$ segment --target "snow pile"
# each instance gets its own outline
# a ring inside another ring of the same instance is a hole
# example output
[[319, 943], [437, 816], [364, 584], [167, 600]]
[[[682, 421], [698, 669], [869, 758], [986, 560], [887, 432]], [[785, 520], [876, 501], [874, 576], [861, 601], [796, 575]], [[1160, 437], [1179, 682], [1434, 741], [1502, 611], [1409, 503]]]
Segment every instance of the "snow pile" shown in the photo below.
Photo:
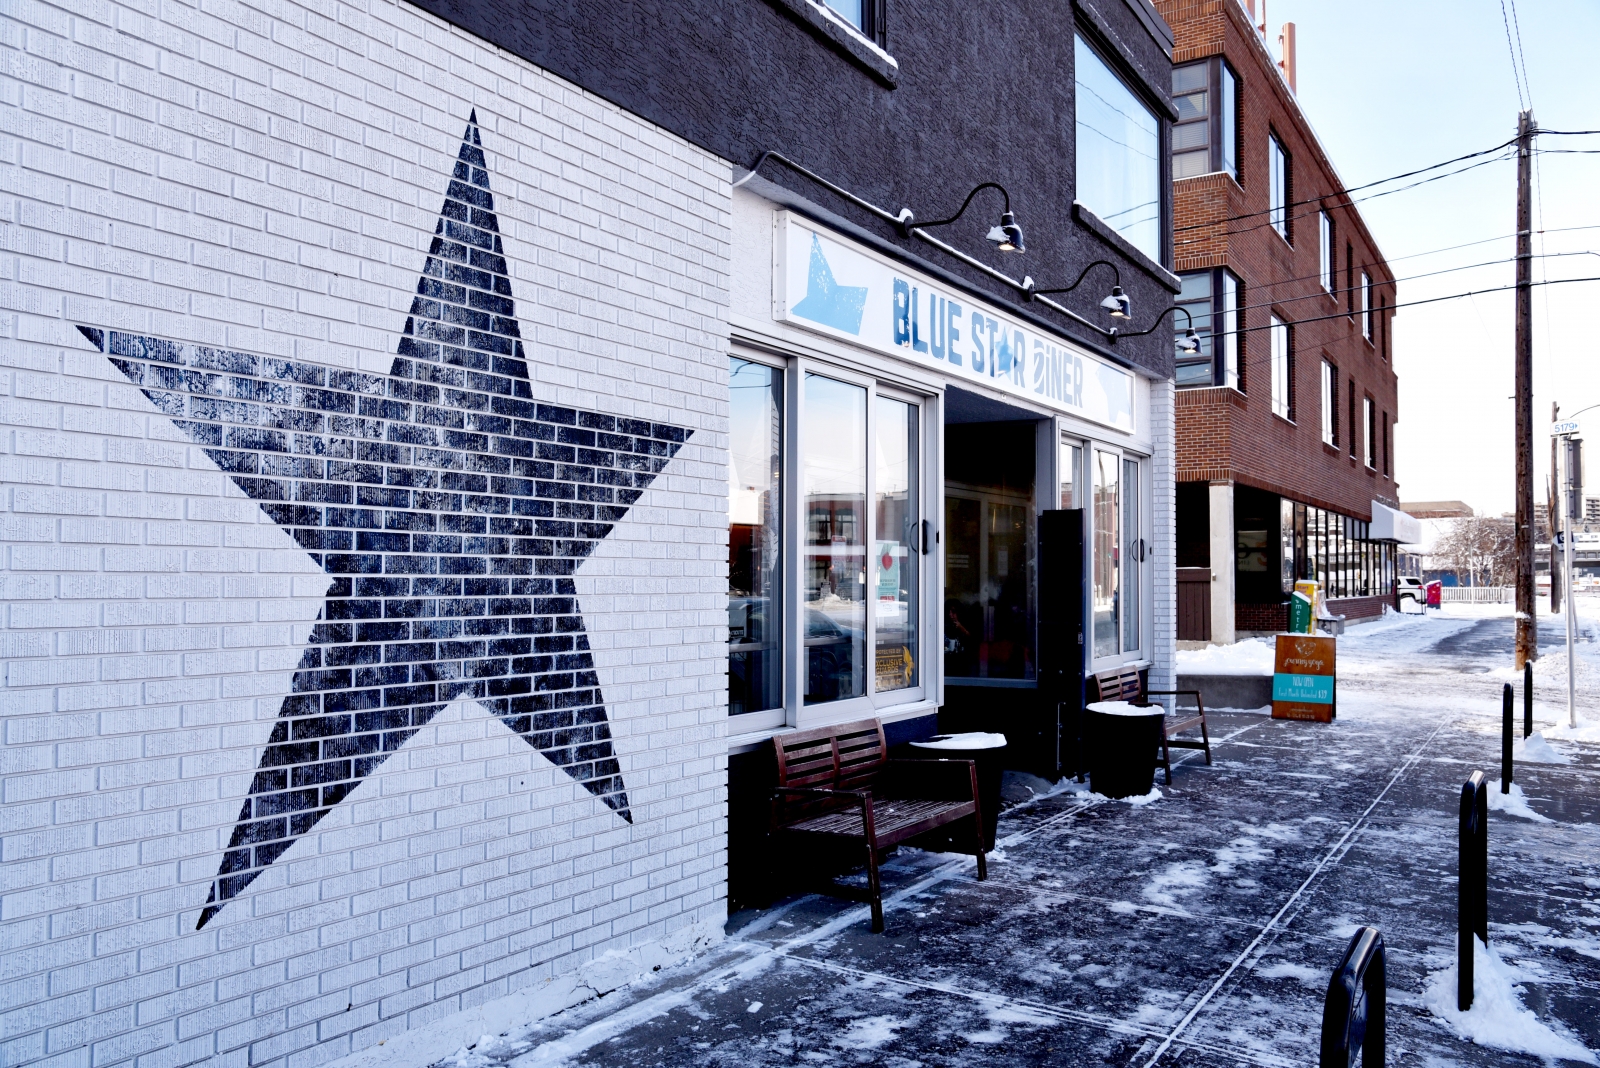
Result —
[[1500, 779], [1487, 783], [1488, 807], [1490, 811], [1503, 813], [1541, 823], [1555, 822], [1535, 811], [1528, 805], [1520, 785], [1512, 783], [1509, 793], [1502, 793]]
[[1502, 961], [1495, 949], [1474, 938], [1474, 998], [1472, 1006], [1465, 1014], [1457, 1010], [1457, 963], [1431, 975], [1423, 996], [1423, 1004], [1461, 1038], [1482, 1046], [1590, 1064], [1599, 1064], [1591, 1051], [1567, 1036], [1555, 1032], [1521, 1004], [1519, 982], [1526, 977], [1515, 967]]
[[1546, 728], [1539, 733], [1548, 738], [1554, 738], [1566, 741], [1600, 742], [1600, 722], [1579, 717], [1576, 728], [1567, 725], [1567, 717], [1562, 713], [1557, 726]]
[[897, 1031], [910, 1025], [908, 1021], [885, 1015], [878, 1015], [854, 1020], [848, 1030], [834, 1039], [835, 1043], [846, 1048], [860, 1050], [870, 1050], [878, 1048], [894, 1039]]
[[1133, 796], [1115, 799], [1135, 807], [1141, 807], [1162, 799], [1164, 795], [1159, 788], [1153, 787], [1147, 794], [1139, 796]]
[[1177, 655], [1177, 673], [1181, 676], [1248, 675], [1258, 676], [1274, 674], [1275, 648], [1273, 643], [1263, 640], [1247, 640], [1228, 646], [1210, 645], [1200, 650], [1178, 650]]
[[1516, 744], [1514, 752], [1514, 761], [1548, 764], [1570, 764], [1570, 758], [1550, 746], [1541, 732], [1536, 732], [1524, 740]]

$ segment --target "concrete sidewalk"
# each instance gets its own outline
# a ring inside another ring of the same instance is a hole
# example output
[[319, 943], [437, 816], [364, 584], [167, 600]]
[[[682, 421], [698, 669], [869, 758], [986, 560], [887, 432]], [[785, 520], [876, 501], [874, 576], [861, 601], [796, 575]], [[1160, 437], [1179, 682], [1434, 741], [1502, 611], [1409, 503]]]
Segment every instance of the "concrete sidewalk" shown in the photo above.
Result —
[[[1214, 767], [1187, 753], [1163, 799], [1141, 807], [1062, 793], [1006, 812], [989, 881], [977, 883], [971, 860], [905, 851], [885, 871], [887, 934], [870, 935], [864, 906], [808, 896], [733, 917], [727, 943], [682, 969], [546, 1020], [535, 1029], [443, 1062], [631, 1066], [847, 1064], [920, 1065], [1314, 1065], [1326, 982], [1356, 924], [1377, 925], [1389, 946], [1390, 1064], [1536, 1065], [1548, 1060], [1464, 1042], [1424, 1005], [1429, 978], [1454, 962], [1456, 806], [1461, 782], [1474, 767], [1498, 778], [1498, 683], [1422, 655], [1404, 676], [1429, 696], [1402, 695], [1394, 673], [1354, 662], [1340, 690], [1341, 716], [1332, 726], [1285, 722], [1245, 713], [1213, 716]], [[1515, 779], [1546, 823], [1496, 812], [1490, 816], [1490, 942], [1521, 974], [1522, 1001], [1581, 1064], [1600, 1040], [1600, 747], [1566, 744], [1569, 765], [1519, 765]]]

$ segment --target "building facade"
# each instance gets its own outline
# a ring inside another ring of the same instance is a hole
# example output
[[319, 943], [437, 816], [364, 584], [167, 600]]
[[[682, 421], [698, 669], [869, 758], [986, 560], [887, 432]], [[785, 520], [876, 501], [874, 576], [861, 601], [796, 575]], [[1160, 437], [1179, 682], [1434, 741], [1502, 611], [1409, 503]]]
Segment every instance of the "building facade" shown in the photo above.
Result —
[[1175, 33], [1173, 99], [1181, 117], [1173, 130], [1175, 261], [1185, 287], [1179, 299], [1202, 336], [1201, 350], [1177, 364], [1177, 532], [1181, 640], [1230, 642], [1243, 633], [1279, 631], [1287, 625], [1287, 602], [1296, 578], [1318, 579], [1333, 614], [1356, 618], [1378, 614], [1392, 598], [1396, 546], [1407, 521], [1399, 517], [1393, 446], [1398, 410], [1391, 341], [1396, 289], [1392, 274], [1294, 96], [1292, 24], [1279, 37], [1284, 59], [1275, 61], [1251, 4], [1237, 0], [1163, 0], [1157, 6]]
[[[1086, 670], [1136, 663], [1170, 686], [1176, 629], [1171, 180], [1171, 34], [1147, 0], [1096, 0], [1042, 14], [1016, 7], [728, 0], [692, 5], [525, 2], [514, 19], [481, 2], [50, 3], [29, 1], [0, 15], [0, 393], [4, 630], [0, 634], [0, 936], [0, 1062], [60, 1066], [315, 1065], [404, 1041], [419, 1025], [450, 1046], [593, 995], [721, 938], [741, 830], [766, 818], [762, 757], [774, 732], [880, 715], [897, 741], [969, 721], [1013, 735], [1016, 762], [1059, 768]], [[1068, 513], [1066, 538], [1040, 543], [1043, 512]]]

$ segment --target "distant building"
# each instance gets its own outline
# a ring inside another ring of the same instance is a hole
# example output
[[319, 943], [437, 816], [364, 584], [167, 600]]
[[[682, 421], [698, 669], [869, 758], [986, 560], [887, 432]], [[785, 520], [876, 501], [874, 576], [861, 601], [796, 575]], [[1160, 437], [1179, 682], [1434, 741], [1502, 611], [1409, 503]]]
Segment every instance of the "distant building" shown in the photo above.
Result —
[[1456, 500], [1403, 502], [1400, 506], [1403, 511], [1419, 520], [1456, 518], [1469, 517], [1475, 514], [1472, 508], [1464, 502]]
[[1320, 579], [1333, 611], [1352, 618], [1375, 615], [1392, 599], [1397, 545], [1417, 532], [1399, 507], [1392, 445], [1398, 385], [1390, 353], [1395, 280], [1295, 97], [1294, 27], [1283, 27], [1281, 64], [1270, 51], [1253, 9], [1237, 0], [1157, 0], [1156, 6], [1175, 32], [1173, 98], [1180, 116], [1172, 131], [1175, 267], [1184, 283], [1175, 325], [1181, 339], [1189, 322], [1200, 336], [1199, 351], [1176, 362], [1178, 639], [1232, 642], [1240, 634], [1283, 629], [1295, 579]]

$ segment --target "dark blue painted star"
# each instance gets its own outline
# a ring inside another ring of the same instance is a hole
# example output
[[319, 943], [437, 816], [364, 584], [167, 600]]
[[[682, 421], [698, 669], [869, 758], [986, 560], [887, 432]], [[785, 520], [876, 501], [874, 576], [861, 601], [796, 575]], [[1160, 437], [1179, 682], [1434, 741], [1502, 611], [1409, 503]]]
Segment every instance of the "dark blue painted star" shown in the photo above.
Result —
[[258, 766], [197, 927], [204, 924], [451, 700], [474, 699], [623, 818], [632, 818], [571, 576], [687, 440], [689, 430], [533, 401], [478, 126], [471, 117], [393, 367], [386, 377], [80, 326], [80, 330], [333, 577], [327, 598]]

